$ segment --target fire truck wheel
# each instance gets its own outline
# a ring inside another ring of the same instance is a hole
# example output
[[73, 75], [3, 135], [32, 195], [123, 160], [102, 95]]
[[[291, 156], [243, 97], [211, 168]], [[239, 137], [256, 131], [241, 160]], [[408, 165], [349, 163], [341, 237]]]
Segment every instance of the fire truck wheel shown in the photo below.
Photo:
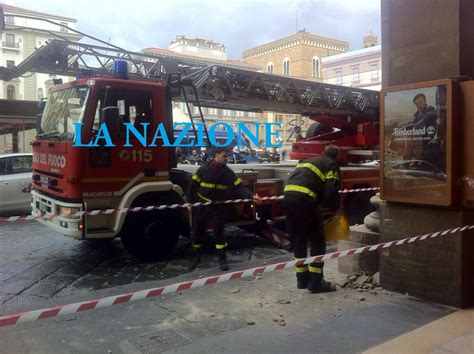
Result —
[[162, 218], [151, 215], [138, 215], [128, 220], [121, 235], [122, 244], [126, 250], [139, 259], [146, 261], [153, 261], [162, 259], [170, 255], [178, 242], [179, 236], [178, 228], [173, 225]]
[[327, 133], [332, 131], [332, 128], [326, 125], [322, 124], [318, 122], [313, 122], [308, 128], [306, 134], [306, 138], [308, 138], [319, 135], [323, 133]]
[[[370, 204], [370, 198], [376, 193], [372, 192], [359, 192], [357, 193], [352, 193], [348, 195], [344, 202], [344, 211], [350, 225], [363, 224], [365, 216], [366, 216], [376, 209]], [[353, 188], [366, 188], [371, 186], [353, 186]]]

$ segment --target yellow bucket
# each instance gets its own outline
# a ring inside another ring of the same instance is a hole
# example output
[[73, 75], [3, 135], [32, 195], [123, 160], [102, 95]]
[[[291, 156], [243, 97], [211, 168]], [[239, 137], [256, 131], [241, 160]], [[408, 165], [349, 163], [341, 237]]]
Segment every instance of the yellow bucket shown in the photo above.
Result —
[[349, 223], [347, 219], [344, 214], [338, 214], [328, 220], [324, 225], [325, 237], [327, 241], [348, 240], [350, 235]]

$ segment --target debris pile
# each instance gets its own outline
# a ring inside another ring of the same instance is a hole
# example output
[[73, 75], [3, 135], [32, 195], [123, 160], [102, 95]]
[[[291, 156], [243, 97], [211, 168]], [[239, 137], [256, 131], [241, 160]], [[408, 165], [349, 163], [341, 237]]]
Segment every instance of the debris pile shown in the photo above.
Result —
[[343, 283], [338, 285], [344, 288], [358, 289], [360, 291], [365, 291], [380, 290], [380, 273], [378, 272], [372, 275], [368, 273], [360, 274], [356, 274], [348, 275]]

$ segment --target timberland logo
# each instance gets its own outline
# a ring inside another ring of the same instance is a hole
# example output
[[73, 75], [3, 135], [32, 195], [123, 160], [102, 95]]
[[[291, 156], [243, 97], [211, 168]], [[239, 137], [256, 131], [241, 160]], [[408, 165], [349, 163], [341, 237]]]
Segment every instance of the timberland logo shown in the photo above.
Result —
[[[394, 135], [397, 136], [422, 136], [426, 135], [427, 130], [426, 127], [420, 128], [422, 129], [417, 129], [414, 127], [410, 129], [408, 129], [404, 127], [400, 128], [394, 128]], [[434, 127], [428, 127], [433, 129], [433, 133], [434, 131]]]

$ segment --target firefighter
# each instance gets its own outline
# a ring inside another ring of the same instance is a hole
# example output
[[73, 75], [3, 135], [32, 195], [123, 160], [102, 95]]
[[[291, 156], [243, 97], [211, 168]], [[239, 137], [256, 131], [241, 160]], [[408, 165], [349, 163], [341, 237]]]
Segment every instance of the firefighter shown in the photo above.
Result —
[[[320, 212], [322, 206], [332, 209], [338, 209], [339, 203], [339, 191], [341, 184], [339, 167], [337, 162], [340, 152], [339, 147], [332, 145], [325, 146], [323, 155], [308, 159], [298, 164], [294, 172], [289, 178], [284, 190], [284, 197], [283, 204], [286, 215], [287, 227], [292, 243], [295, 259], [303, 259], [307, 257], [307, 249], [309, 240], [311, 256], [326, 254], [326, 244], [322, 218]], [[318, 262], [296, 267], [297, 288], [302, 289], [306, 288], [313, 293], [325, 292], [335, 290], [332, 284], [323, 279], [323, 262]]]
[[[237, 178], [235, 174], [226, 164], [229, 153], [229, 149], [222, 147], [218, 147], [214, 151], [212, 160], [201, 166], [193, 176], [187, 192], [187, 200], [192, 203], [199, 202], [221, 201], [230, 199], [239, 198], [243, 199], [252, 198], [252, 193], [243, 184], [240, 178]], [[224, 233], [225, 223], [228, 217], [233, 212], [228, 208], [232, 205], [214, 204], [204, 206], [200, 206], [193, 209], [193, 227], [191, 239], [191, 254], [188, 261], [188, 267], [189, 271], [193, 270], [199, 264], [202, 245], [202, 239], [205, 232], [207, 220], [212, 218], [218, 261], [221, 270], [225, 271], [229, 269], [226, 258], [226, 247], [227, 245]]]
[[198, 164], [202, 165], [203, 164], [207, 163], [209, 160], [208, 154], [207, 153], [206, 148], [202, 147], [199, 154], [197, 158]]

